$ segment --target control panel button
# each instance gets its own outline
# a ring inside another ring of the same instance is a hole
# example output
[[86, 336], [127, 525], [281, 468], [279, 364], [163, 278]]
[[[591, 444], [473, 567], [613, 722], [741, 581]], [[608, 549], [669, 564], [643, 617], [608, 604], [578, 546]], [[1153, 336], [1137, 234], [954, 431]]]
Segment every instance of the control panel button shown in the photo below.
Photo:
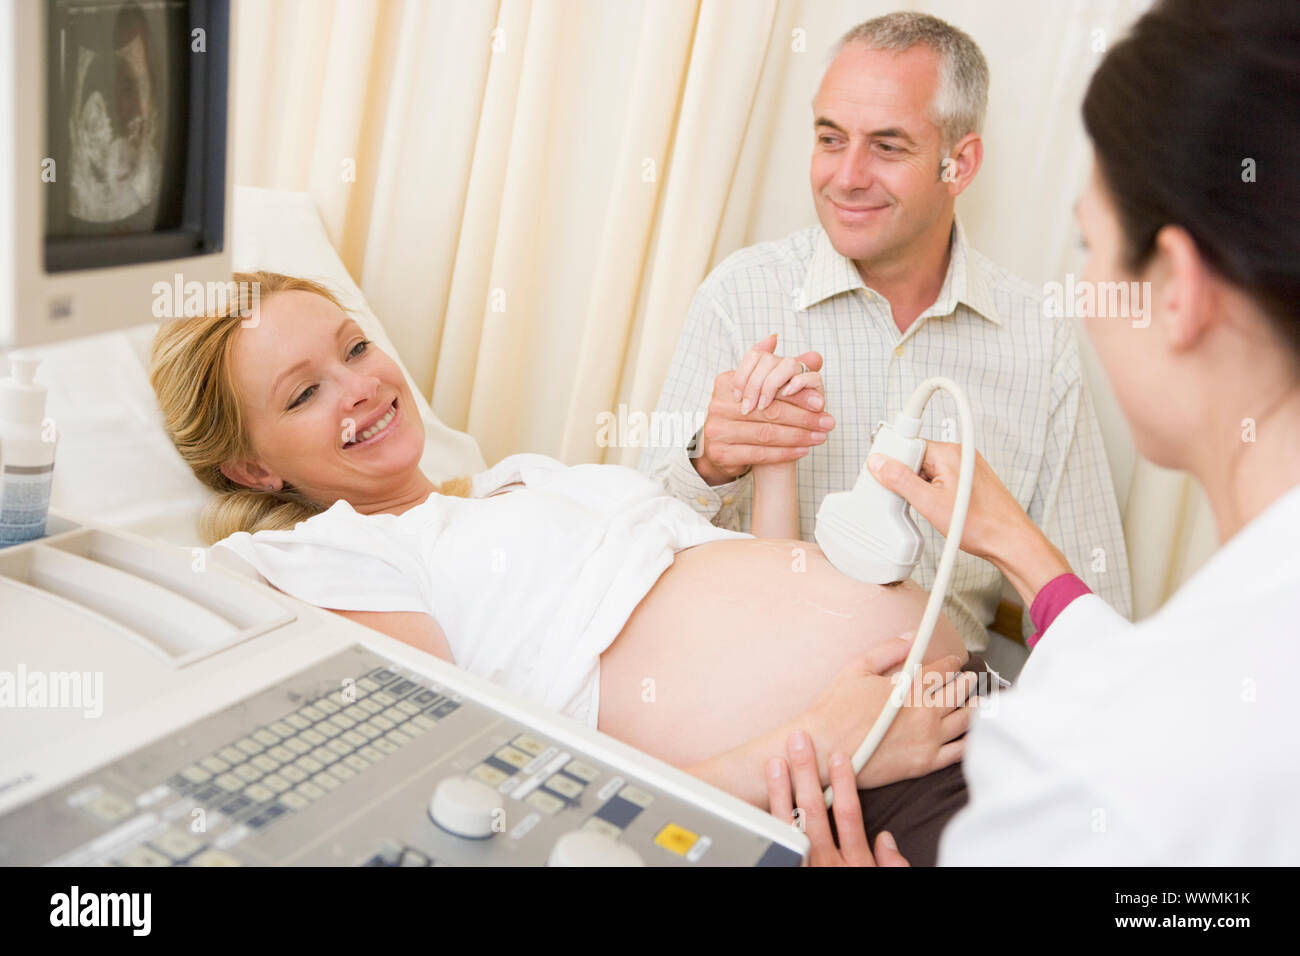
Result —
[[542, 753], [545, 749], [545, 744], [530, 734], [521, 734], [512, 741], [513, 746], [533, 757]]
[[522, 768], [529, 764], [530, 758], [527, 754], [516, 748], [510, 745], [506, 745], [499, 748], [494, 755], [500, 760], [516, 768]]
[[610, 837], [617, 838], [622, 832], [620, 828], [598, 817], [592, 817], [586, 821], [581, 829], [590, 830]]
[[480, 781], [461, 776], [445, 778], [437, 786], [430, 803], [429, 813], [435, 824], [455, 835], [473, 839], [490, 838], [496, 831], [496, 827], [504, 812], [504, 800], [498, 792]]
[[262, 803], [274, 799], [275, 791], [259, 783], [255, 783], [245, 789], [244, 794], [252, 801], [256, 803]]
[[211, 779], [211, 773], [196, 765], [188, 767], [181, 771], [181, 776], [192, 783], [199, 784]]
[[295, 762], [294, 766], [311, 776], [323, 769], [322, 763], [311, 756], [304, 755]]
[[170, 866], [172, 862], [169, 858], [147, 846], [137, 846], [130, 850], [118, 859], [123, 866], [134, 867], [163, 867]]
[[230, 768], [230, 764], [215, 755], [211, 755], [200, 761], [200, 766], [207, 770], [213, 774], [221, 774]]
[[632, 867], [643, 866], [644, 862], [638, 853], [630, 847], [609, 836], [592, 830], [585, 829], [566, 833], [558, 839], [549, 856], [547, 865], [555, 867]]
[[151, 841], [152, 846], [175, 861], [181, 861], [201, 849], [202, 843], [191, 834], [174, 829], [169, 829]]
[[525, 798], [525, 802], [536, 809], [548, 814], [554, 814], [564, 807], [563, 801], [551, 794], [536, 789]]
[[619, 792], [619, 796], [643, 808], [648, 808], [653, 801], [653, 796], [647, 792], [639, 788], [632, 785], [628, 785]]
[[659, 846], [679, 855], [686, 855], [699, 838], [698, 835], [674, 823], [669, 823], [656, 835], [654, 843]]
[[568, 798], [575, 799], [582, 793], [583, 787], [580, 783], [562, 774], [557, 773], [549, 778], [544, 784], [547, 788]]
[[507, 778], [507, 774], [496, 768], [485, 764], [481, 764], [476, 766], [469, 772], [469, 776], [484, 783], [489, 786], [496, 787]]
[[312, 778], [312, 782], [319, 786], [323, 791], [333, 791], [342, 785], [341, 781], [331, 773], [326, 772], [317, 775]]
[[86, 804], [86, 810], [103, 821], [111, 823], [123, 818], [134, 810], [134, 803], [110, 793], [106, 793]]
[[563, 768], [566, 773], [579, 779], [586, 783], [590, 783], [596, 779], [599, 775], [599, 771], [597, 768], [578, 760], [572, 760]]
[[319, 799], [325, 795], [326, 791], [310, 780], [299, 785], [294, 792], [299, 794], [309, 800], [315, 800]]
[[310, 801], [305, 797], [293, 791], [289, 791], [280, 795], [279, 801], [291, 810], [298, 811], [304, 809], [310, 805]]

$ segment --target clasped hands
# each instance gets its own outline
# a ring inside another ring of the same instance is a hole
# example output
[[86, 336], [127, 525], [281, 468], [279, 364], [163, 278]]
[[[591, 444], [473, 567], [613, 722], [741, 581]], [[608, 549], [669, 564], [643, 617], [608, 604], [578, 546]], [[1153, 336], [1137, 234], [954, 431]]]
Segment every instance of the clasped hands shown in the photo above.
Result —
[[743, 476], [752, 466], [789, 463], [803, 457], [811, 447], [824, 443], [836, 421], [825, 412], [826, 404], [820, 372], [824, 362], [820, 353], [808, 352], [794, 358], [775, 355], [777, 335], [773, 333], [748, 351], [735, 370], [723, 371], [716, 378], [694, 466], [709, 485], [719, 485]]

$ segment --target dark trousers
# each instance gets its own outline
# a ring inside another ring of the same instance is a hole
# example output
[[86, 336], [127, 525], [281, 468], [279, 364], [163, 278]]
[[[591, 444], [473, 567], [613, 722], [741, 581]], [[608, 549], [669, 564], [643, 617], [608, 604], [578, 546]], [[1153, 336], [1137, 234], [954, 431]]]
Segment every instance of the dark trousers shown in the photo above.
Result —
[[[919, 778], [903, 781], [870, 790], [860, 790], [859, 794], [869, 838], [873, 849], [877, 833], [887, 829], [897, 842], [900, 851], [913, 866], [932, 866], [936, 863], [940, 836], [947, 823], [966, 804], [968, 797], [961, 762]], [[982, 656], [972, 654], [962, 669], [981, 673], [987, 670]]]

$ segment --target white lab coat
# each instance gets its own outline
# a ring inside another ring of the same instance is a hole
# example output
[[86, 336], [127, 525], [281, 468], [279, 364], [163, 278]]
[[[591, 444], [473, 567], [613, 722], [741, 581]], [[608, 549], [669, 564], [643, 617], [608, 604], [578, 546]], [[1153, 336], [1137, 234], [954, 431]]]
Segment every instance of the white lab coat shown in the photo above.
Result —
[[1219, 550], [1157, 613], [1137, 624], [1128, 623], [1094, 594], [1075, 599], [1047, 629], [1015, 686], [974, 720], [964, 763], [971, 799], [941, 836], [939, 862], [945, 865], [1014, 864], [1122, 865], [1300, 864], [1300, 530], [1300, 486], [1275, 502]]

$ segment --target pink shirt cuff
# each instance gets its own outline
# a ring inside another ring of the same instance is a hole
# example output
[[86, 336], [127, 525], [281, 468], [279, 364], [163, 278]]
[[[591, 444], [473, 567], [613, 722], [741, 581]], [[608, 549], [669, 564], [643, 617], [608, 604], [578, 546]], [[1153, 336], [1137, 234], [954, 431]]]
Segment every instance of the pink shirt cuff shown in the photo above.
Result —
[[1033, 648], [1054, 620], [1073, 601], [1081, 595], [1093, 593], [1082, 580], [1072, 573], [1065, 573], [1053, 579], [1040, 589], [1029, 610], [1031, 620], [1037, 631], [1027, 641], [1028, 647]]

